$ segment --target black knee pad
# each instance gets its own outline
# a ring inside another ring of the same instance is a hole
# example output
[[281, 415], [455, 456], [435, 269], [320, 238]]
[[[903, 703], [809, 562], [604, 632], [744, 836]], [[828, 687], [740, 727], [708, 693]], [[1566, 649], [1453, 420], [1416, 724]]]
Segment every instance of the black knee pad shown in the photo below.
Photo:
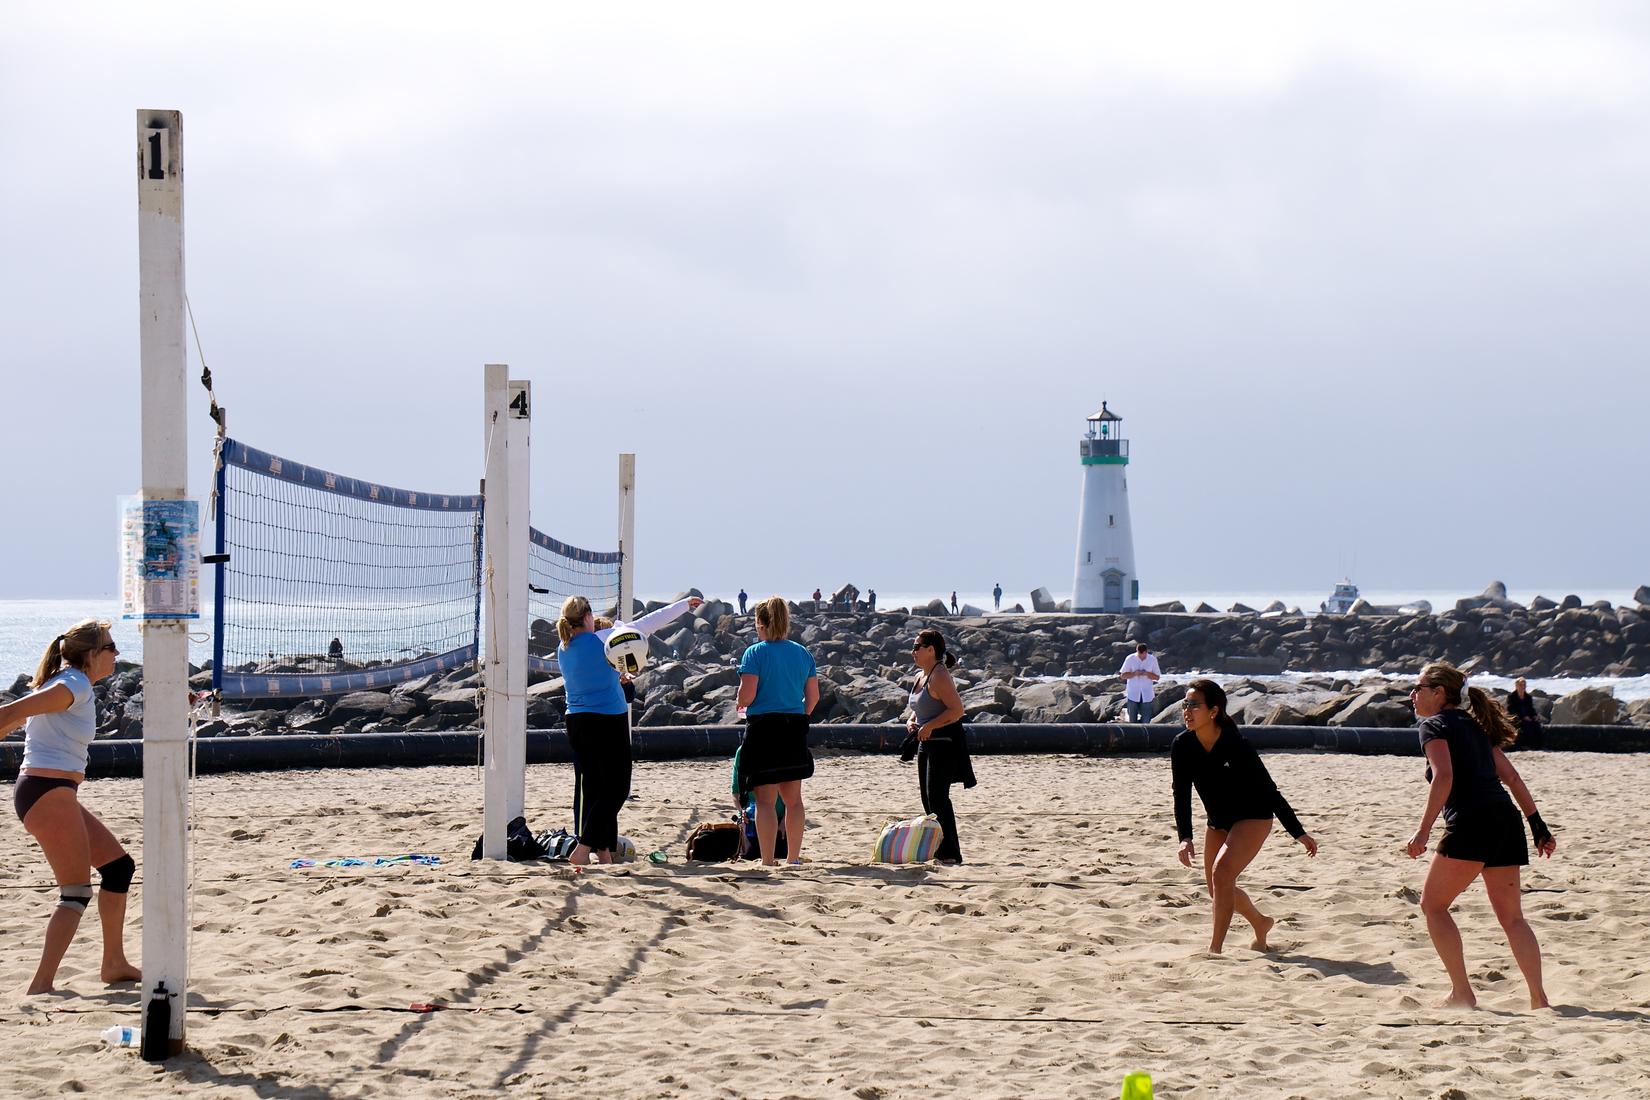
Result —
[[58, 907], [70, 909], [83, 913], [86, 909], [93, 895], [93, 887], [89, 884], [79, 885], [61, 886]]
[[97, 868], [100, 876], [100, 888], [106, 892], [126, 894], [135, 875], [136, 863], [129, 854], [125, 854]]

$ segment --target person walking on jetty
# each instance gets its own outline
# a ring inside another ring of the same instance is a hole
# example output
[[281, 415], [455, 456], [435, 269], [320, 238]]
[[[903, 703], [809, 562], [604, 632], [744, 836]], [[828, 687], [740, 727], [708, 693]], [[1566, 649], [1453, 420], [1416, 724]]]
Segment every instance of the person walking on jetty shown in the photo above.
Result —
[[1515, 681], [1514, 690], [1507, 695], [1506, 709], [1519, 731], [1518, 746], [1525, 749], [1539, 749], [1543, 747], [1542, 722], [1535, 708], [1533, 697], [1529, 695], [1525, 678], [1520, 677]]
[[1156, 656], [1150, 653], [1147, 643], [1139, 642], [1134, 653], [1124, 659], [1119, 675], [1125, 680], [1126, 709], [1129, 723], [1149, 722], [1154, 714], [1155, 684], [1161, 677], [1161, 670]]
[[[573, 816], [577, 843], [568, 858], [573, 865], [588, 866], [593, 851], [601, 863], [611, 863], [618, 840], [618, 814], [630, 791], [632, 763], [628, 715], [633, 690], [628, 673], [622, 677], [608, 661], [604, 645], [613, 628], [601, 626], [585, 596], [571, 596], [564, 602], [556, 630], [562, 643], [556, 653], [566, 692], [566, 730], [574, 766]], [[703, 599], [689, 597], [643, 616], [630, 626], [646, 635], [703, 604]]]
[[738, 594], [739, 612], [741, 616], [747, 614], [747, 603], [748, 595], [742, 586]]
[[867, 593], [867, 606], [869, 611], [874, 613], [876, 610], [877, 596], [874, 589], [869, 589]]
[[821, 590], [816, 585], [816, 589], [812, 592], [812, 599], [815, 606], [815, 610], [821, 610], [820, 605], [823, 599]]
[[920, 794], [924, 812], [935, 815], [943, 831], [943, 840], [935, 851], [935, 858], [942, 863], [959, 864], [963, 863], [950, 787], [959, 782], [967, 789], [977, 785], [969, 756], [963, 722], [965, 711], [949, 669], [956, 665], [956, 656], [947, 652], [945, 637], [937, 629], [923, 629], [918, 635], [912, 647], [912, 660], [920, 671], [910, 698], [907, 730], [915, 740]]
[[1000, 612], [1001, 608], [1001, 599], [1003, 591], [999, 581], [994, 586], [993, 591], [994, 609]]
[[60, 898], [47, 923], [40, 963], [26, 991], [30, 995], [51, 992], [59, 966], [93, 896], [92, 869], [98, 870], [97, 911], [102, 935], [101, 980], [110, 983], [140, 980], [141, 971], [126, 958], [123, 940], [124, 917], [136, 863], [108, 828], [78, 800], [78, 789], [85, 779], [89, 745], [97, 732], [93, 684], [113, 673], [119, 652], [106, 621], [86, 619], [50, 641], [37, 668], [30, 693], [0, 707], [0, 738], [25, 726], [24, 754], [14, 791], [14, 808], [23, 827], [39, 843], [57, 883]]
[[1196, 679], [1188, 687], [1182, 711], [1187, 728], [1170, 745], [1174, 813], [1179, 840], [1178, 858], [1183, 865], [1193, 867], [1197, 852], [1192, 837], [1191, 791], [1195, 788], [1207, 814], [1203, 864], [1213, 912], [1210, 952], [1220, 954], [1235, 910], [1254, 930], [1253, 949], [1268, 950], [1267, 936], [1276, 921], [1262, 914], [1236, 882], [1269, 837], [1274, 815], [1311, 858], [1318, 853], [1318, 843], [1303, 827], [1272, 779], [1255, 749], [1247, 742], [1228, 713], [1225, 691], [1208, 679]]
[[952, 590], [950, 598], [950, 605], [951, 613], [954, 617], [959, 614], [959, 607], [957, 594], [956, 590]]
[[740, 679], [735, 702], [746, 714], [746, 728], [740, 751], [739, 789], [755, 791], [756, 829], [762, 865], [777, 866], [778, 801], [785, 806], [788, 863], [801, 865], [806, 816], [801, 783], [813, 775], [815, 765], [808, 744], [809, 717], [819, 699], [819, 684], [815, 660], [803, 646], [788, 640], [790, 624], [789, 608], [784, 598], [776, 595], [758, 602], [754, 608], [758, 641], [743, 652], [738, 667]]
[[1530, 862], [1519, 812], [1523, 811], [1539, 854], [1550, 858], [1557, 842], [1539, 814], [1533, 796], [1503, 751], [1519, 734], [1504, 709], [1481, 688], [1468, 688], [1464, 673], [1445, 662], [1427, 664], [1411, 696], [1427, 761], [1428, 796], [1419, 826], [1406, 845], [1407, 855], [1417, 859], [1427, 848], [1431, 830], [1441, 811], [1446, 827], [1430, 864], [1420, 904], [1432, 942], [1448, 974], [1452, 989], [1442, 1006], [1475, 1006], [1460, 935], [1449, 908], [1474, 879], [1482, 878], [1491, 905], [1526, 982], [1532, 1008], [1547, 1008], [1539, 942], [1521, 910], [1520, 867]]

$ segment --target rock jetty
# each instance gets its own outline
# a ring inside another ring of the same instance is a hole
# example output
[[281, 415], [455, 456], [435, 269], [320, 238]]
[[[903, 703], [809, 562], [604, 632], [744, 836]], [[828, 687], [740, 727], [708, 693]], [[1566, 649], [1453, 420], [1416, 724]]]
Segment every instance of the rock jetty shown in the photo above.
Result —
[[[819, 667], [821, 692], [816, 721], [867, 723], [896, 722], [904, 711], [911, 679], [910, 642], [920, 628], [940, 628], [959, 659], [955, 674], [971, 722], [1089, 722], [1121, 720], [1124, 684], [1114, 673], [1139, 640], [1150, 644], [1164, 668], [1154, 722], [1179, 722], [1179, 700], [1194, 669], [1226, 674], [1233, 715], [1242, 724], [1384, 726], [1413, 725], [1406, 697], [1414, 676], [1426, 661], [1444, 658], [1469, 671], [1535, 678], [1650, 675], [1650, 606], [1585, 605], [1575, 596], [1516, 605], [1492, 588], [1440, 613], [1378, 609], [1344, 616], [1304, 615], [1281, 608], [1190, 611], [1167, 604], [1129, 616], [1051, 614], [948, 615], [939, 599], [916, 610], [869, 611], [856, 600], [793, 604], [793, 639], [810, 649]], [[479, 724], [482, 694], [479, 670], [468, 668], [376, 690], [320, 699], [237, 702], [198, 726], [202, 736], [305, 732], [392, 732], [471, 728]], [[734, 724], [738, 655], [755, 640], [751, 619], [716, 599], [652, 638], [652, 662], [638, 680], [637, 724], [644, 726]], [[1650, 724], [1650, 699], [1623, 704], [1607, 691], [1587, 687], [1559, 698], [1536, 692], [1537, 711], [1557, 724]], [[124, 664], [98, 687], [99, 737], [140, 737], [144, 704], [140, 669]], [[563, 726], [566, 693], [559, 677], [534, 675], [526, 711], [532, 729]], [[190, 683], [200, 691], [210, 687], [210, 670], [195, 670]], [[1397, 678], [1354, 678], [1357, 669], [1378, 669]], [[19, 677], [0, 702], [27, 690], [27, 677]], [[354, 669], [342, 661], [329, 663], [332, 672]]]

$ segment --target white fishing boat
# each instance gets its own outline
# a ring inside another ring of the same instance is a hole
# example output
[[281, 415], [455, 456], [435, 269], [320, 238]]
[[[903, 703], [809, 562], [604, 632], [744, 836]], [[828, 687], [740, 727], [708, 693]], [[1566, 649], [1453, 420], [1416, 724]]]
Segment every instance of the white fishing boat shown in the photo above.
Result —
[[1332, 595], [1320, 604], [1321, 611], [1326, 614], [1343, 615], [1349, 612], [1352, 607], [1360, 598], [1358, 587], [1349, 580], [1344, 579], [1335, 585]]

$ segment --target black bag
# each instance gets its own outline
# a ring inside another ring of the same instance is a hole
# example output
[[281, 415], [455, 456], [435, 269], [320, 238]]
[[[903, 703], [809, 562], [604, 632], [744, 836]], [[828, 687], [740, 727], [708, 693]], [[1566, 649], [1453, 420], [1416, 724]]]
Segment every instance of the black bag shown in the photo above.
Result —
[[720, 862], [738, 858], [743, 848], [744, 836], [739, 824], [733, 821], [701, 823], [694, 828], [687, 839], [686, 856], [687, 861]]
[[[547, 855], [546, 848], [529, 830], [524, 817], [516, 817], [509, 822], [507, 828], [507, 857], [509, 861], [521, 862], [542, 859]], [[483, 844], [484, 837], [478, 837], [471, 859], [478, 860], [482, 858]]]

